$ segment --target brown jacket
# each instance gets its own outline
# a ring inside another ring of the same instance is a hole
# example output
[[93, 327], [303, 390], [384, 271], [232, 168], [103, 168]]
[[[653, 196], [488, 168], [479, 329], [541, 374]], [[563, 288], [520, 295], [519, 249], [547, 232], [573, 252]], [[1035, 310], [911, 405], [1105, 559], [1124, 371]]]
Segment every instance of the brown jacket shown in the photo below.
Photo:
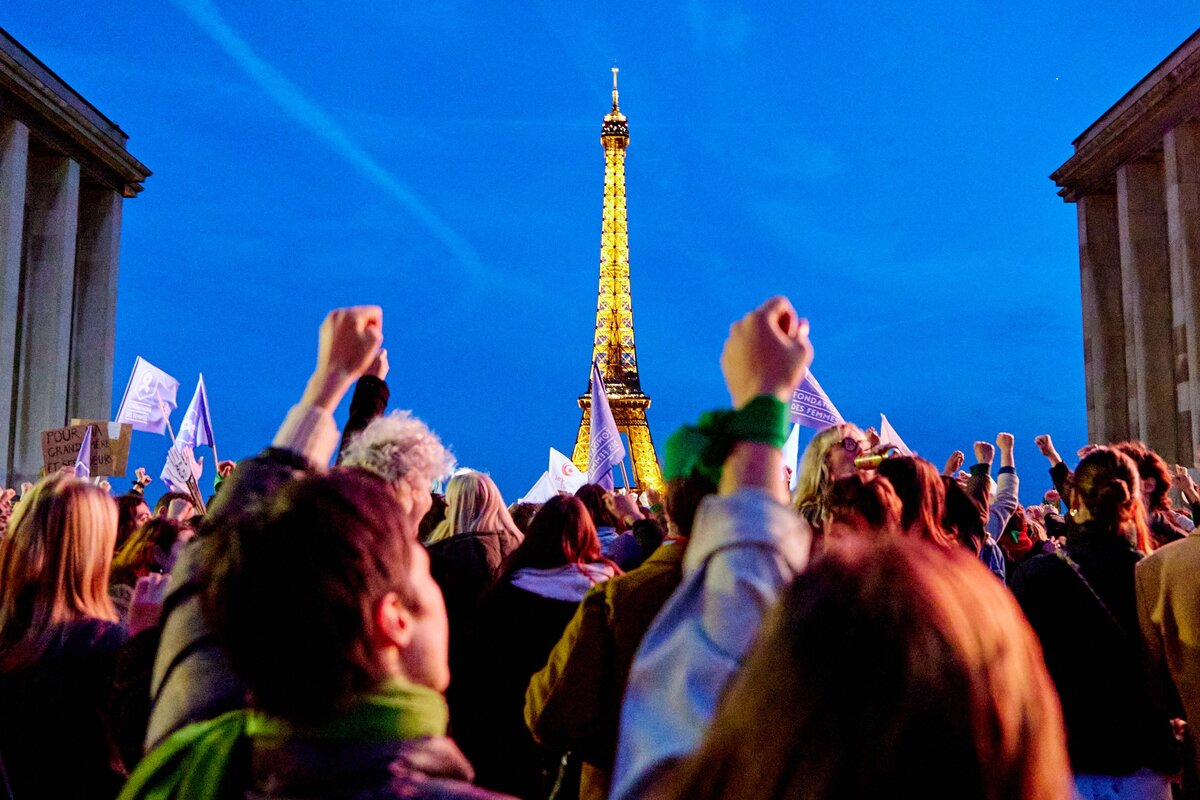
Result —
[[604, 800], [607, 796], [613, 762], [615, 758], [620, 706], [631, 665], [642, 638], [657, 614], [680, 583], [685, 541], [669, 541], [658, 548], [639, 568], [596, 587], [586, 595], [550, 657], [546, 666], [532, 677], [526, 694], [525, 721], [537, 742], [557, 752], [571, 751], [582, 760], [580, 800]]

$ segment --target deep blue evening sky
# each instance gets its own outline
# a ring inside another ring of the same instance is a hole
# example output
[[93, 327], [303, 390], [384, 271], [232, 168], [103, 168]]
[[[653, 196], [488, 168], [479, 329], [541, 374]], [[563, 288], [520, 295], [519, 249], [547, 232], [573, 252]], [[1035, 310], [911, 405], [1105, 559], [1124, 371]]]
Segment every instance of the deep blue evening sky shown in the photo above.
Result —
[[[130, 150], [154, 171], [141, 197], [125, 202], [113, 412], [137, 353], [182, 379], [181, 407], [204, 372], [222, 457], [246, 456], [266, 443], [312, 369], [317, 324], [334, 305], [371, 302], [384, 307], [394, 407], [412, 408], [451, 444], [462, 463], [490, 471], [511, 501], [537, 479], [551, 445], [570, 453], [580, 414], [574, 399], [587, 385], [597, 277], [603, 162], [598, 136], [615, 59], [632, 134], [627, 166], [635, 324], [653, 434], [660, 445], [676, 426], [727, 400], [716, 361], [729, 323], [770, 294], [785, 293], [812, 322], [816, 374], [846, 417], [868, 425], [884, 410], [908, 443], [939, 464], [950, 451], [1006, 428], [1017, 435], [1030, 500], [1050, 485], [1031, 437], [1049, 430], [1065, 454], [1084, 443], [1085, 427], [1075, 215], [1046, 176], [1071, 154], [1071, 141], [1200, 25], [1195, 2], [1081, 2], [794, 3], [771, 11], [706, 0], [681, 3], [341, 3], [182, 1], [160, 3], [43, 1], [5, 4], [0, 24], [128, 133]], [[159, 474], [166, 440], [136, 433], [133, 460]]]

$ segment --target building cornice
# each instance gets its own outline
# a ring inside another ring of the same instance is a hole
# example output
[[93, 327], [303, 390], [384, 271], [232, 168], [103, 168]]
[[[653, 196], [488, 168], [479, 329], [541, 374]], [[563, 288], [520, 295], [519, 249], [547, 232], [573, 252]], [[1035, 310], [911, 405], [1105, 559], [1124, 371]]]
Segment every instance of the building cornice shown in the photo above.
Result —
[[1198, 30], [1137, 84], [1074, 141], [1075, 154], [1049, 176], [1060, 188], [1059, 194], [1069, 203], [1091, 194], [1112, 193], [1115, 189], [1115, 175], [1119, 167], [1156, 150], [1167, 132], [1187, 119], [1200, 117], [1200, 30]]
[[28, 126], [35, 137], [79, 162], [82, 169], [97, 180], [121, 192], [124, 197], [132, 197], [142, 190], [142, 183], [152, 172], [126, 149], [127, 134], [0, 27], [0, 95], [10, 95], [9, 101], [3, 104], [5, 113], [11, 113]]

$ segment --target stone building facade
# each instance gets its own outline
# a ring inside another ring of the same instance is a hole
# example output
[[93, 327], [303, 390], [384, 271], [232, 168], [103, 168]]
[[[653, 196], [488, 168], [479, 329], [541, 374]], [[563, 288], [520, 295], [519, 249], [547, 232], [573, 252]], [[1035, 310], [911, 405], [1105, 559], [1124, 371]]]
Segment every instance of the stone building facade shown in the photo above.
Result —
[[120, 231], [123, 199], [136, 196], [150, 171], [126, 150], [126, 134], [7, 33], [0, 28], [0, 341], [0, 486], [16, 486], [22, 481], [35, 479], [42, 464], [39, 432], [66, 424], [70, 418], [110, 419]]
[[1077, 204], [1089, 441], [1098, 443], [1140, 438], [1173, 463], [1192, 464], [1200, 441], [1200, 34], [1198, 30], [1074, 141], [1075, 154], [1051, 176], [1065, 201]]

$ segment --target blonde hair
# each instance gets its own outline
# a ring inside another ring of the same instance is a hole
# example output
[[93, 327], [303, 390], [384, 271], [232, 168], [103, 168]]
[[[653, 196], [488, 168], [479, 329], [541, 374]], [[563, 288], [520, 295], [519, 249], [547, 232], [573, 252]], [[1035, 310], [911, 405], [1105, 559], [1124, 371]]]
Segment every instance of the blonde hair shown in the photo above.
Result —
[[104, 490], [67, 474], [59, 473], [45, 477], [23, 498], [13, 514], [8, 535], [0, 545], [0, 674], [35, 664], [49, 648], [58, 625], [92, 617], [115, 622], [118, 618], [108, 593], [109, 572], [117, 530], [118, 511], [116, 503]]
[[847, 436], [860, 431], [851, 423], [841, 423], [818, 432], [808, 444], [799, 462], [796, 488], [793, 497], [793, 505], [815, 530], [819, 528], [823, 517], [825, 492], [833, 481], [828, 462], [828, 453]]
[[511, 516], [496, 485], [488, 475], [477, 471], [465, 470], [453, 476], [449, 482], [446, 492], [447, 509], [445, 518], [434, 530], [426, 543], [433, 543], [462, 533], [475, 532], [508, 532], [520, 539], [525, 538]]

